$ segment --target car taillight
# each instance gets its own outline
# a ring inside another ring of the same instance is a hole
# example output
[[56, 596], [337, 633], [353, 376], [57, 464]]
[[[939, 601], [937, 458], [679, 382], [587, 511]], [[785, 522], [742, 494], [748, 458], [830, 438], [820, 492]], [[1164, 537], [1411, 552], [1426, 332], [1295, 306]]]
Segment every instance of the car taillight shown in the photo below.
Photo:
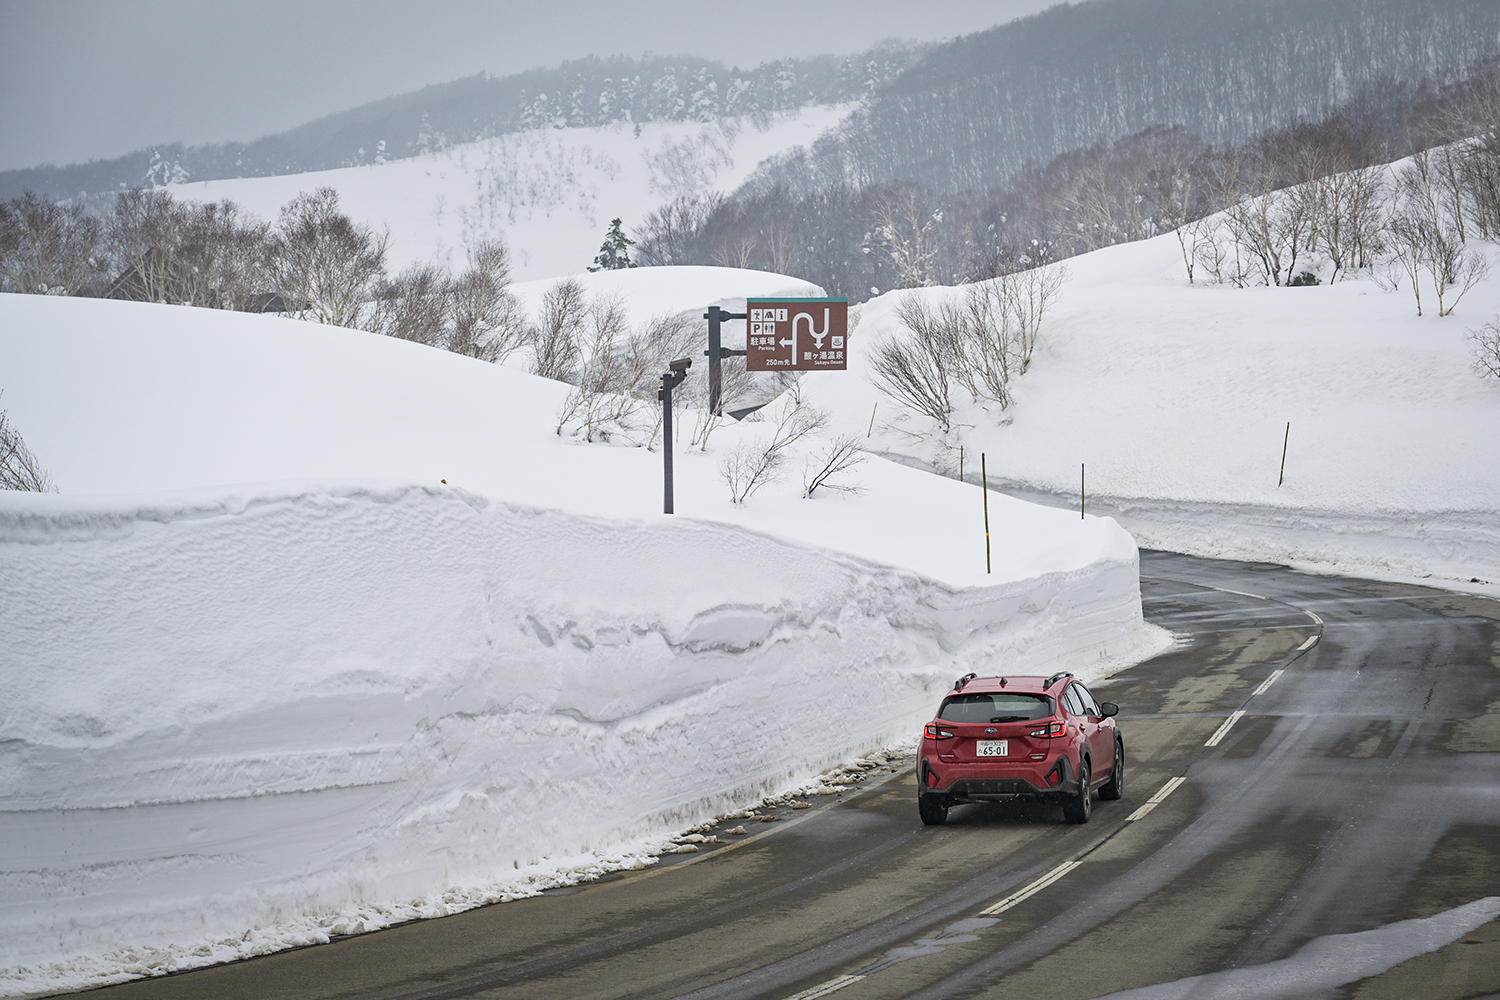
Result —
[[1042, 728], [1031, 732], [1029, 735], [1036, 738], [1055, 738], [1063, 736], [1066, 730], [1065, 722], [1059, 721], [1052, 721]]
[[952, 738], [955, 734], [941, 728], [935, 724], [926, 724], [924, 732], [924, 738], [929, 739], [945, 739]]

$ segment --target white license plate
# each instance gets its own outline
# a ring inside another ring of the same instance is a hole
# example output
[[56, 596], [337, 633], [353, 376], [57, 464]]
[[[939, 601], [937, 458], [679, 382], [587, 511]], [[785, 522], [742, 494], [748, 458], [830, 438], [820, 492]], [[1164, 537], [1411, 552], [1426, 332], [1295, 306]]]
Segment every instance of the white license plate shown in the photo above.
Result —
[[976, 742], [976, 754], [980, 757], [1003, 757], [1008, 756], [1008, 740], [981, 740]]

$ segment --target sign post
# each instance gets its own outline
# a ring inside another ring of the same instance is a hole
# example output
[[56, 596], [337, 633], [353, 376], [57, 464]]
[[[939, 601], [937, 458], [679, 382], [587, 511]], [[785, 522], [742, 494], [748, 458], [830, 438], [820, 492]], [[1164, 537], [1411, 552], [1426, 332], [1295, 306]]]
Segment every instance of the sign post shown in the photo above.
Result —
[[705, 352], [709, 359], [709, 412], [715, 416], [722, 416], [722, 387], [721, 362], [723, 358], [731, 356], [742, 356], [747, 353], [743, 350], [724, 349], [721, 345], [721, 322], [725, 320], [747, 318], [747, 313], [735, 313], [724, 310], [716, 306], [710, 306], [704, 316], [709, 322], [708, 348]]
[[692, 360], [688, 358], [670, 362], [668, 371], [662, 375], [662, 384], [657, 396], [663, 405], [663, 450], [664, 472], [664, 514], [674, 514], [672, 431], [672, 412], [671, 391], [684, 380]]

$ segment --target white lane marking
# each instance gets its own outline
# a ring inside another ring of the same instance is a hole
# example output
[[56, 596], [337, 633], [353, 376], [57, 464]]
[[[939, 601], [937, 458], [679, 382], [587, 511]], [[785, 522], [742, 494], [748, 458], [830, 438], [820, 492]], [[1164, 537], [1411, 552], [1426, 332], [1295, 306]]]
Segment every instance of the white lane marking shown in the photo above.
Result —
[[834, 979], [788, 998], [788, 1000], [814, 1000], [828, 995], [865, 978], [865, 975], [846, 975]]
[[1298, 652], [1304, 651], [1310, 648], [1319, 641], [1319, 635], [1312, 635], [1298, 647]]
[[1247, 597], [1259, 600], [1268, 600], [1265, 596], [1255, 594], [1226, 588], [1211, 588], [1218, 591]]
[[1216, 731], [1204, 745], [1206, 747], [1212, 747], [1217, 746], [1239, 719], [1244, 716], [1245, 710], [1241, 709], [1234, 712]]
[[1284, 672], [1284, 668], [1278, 668], [1269, 675], [1254, 691], [1251, 696], [1252, 698], [1260, 695], [1266, 692], [1269, 688]]
[[1132, 822], [1141, 819], [1162, 802], [1186, 780], [1185, 776], [1177, 776], [1172, 778], [1154, 795], [1143, 805], [1126, 818], [1125, 822]]
[[980, 911], [980, 916], [992, 916], [997, 915], [1017, 905], [1043, 889], [1056, 882], [1082, 863], [1078, 861], [1069, 861], [1058, 866], [1022, 890]]
[[1313, 612], [1302, 608], [1304, 614], [1308, 615], [1316, 624], [1321, 626], [1325, 623], [1323, 621], [1319, 616]]

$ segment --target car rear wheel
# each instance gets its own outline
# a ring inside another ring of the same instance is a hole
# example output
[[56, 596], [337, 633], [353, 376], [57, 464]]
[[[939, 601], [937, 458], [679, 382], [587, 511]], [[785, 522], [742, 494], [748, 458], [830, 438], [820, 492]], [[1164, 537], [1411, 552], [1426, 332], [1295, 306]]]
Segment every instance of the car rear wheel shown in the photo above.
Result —
[[1091, 772], [1088, 760], [1083, 760], [1080, 765], [1078, 777], [1078, 790], [1076, 795], [1070, 796], [1064, 800], [1063, 808], [1065, 818], [1069, 823], [1082, 824], [1089, 822], [1092, 805], [1092, 792], [1090, 786]]
[[1099, 790], [1100, 798], [1106, 800], [1117, 800], [1122, 797], [1125, 760], [1122, 741], [1117, 739], [1115, 743], [1114, 763], [1110, 778]]
[[925, 825], [940, 825], [946, 822], [949, 805], [946, 799], [935, 795], [923, 795], [918, 797], [919, 814], [922, 821]]

